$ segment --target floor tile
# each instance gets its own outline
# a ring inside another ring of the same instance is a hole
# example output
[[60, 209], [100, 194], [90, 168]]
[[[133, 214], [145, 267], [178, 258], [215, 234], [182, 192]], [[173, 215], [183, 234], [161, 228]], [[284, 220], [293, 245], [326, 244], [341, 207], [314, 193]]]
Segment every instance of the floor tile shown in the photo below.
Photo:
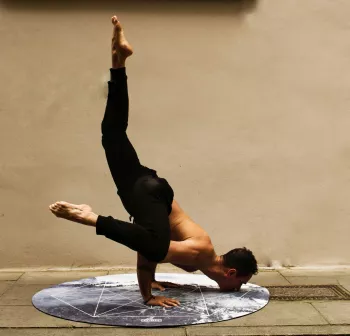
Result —
[[248, 327], [216, 327], [213, 323], [211, 327], [203, 328], [195, 326], [186, 327], [187, 336], [241, 336], [245, 335], [249, 336], [254, 335], [279, 335], [277, 336], [285, 335], [294, 336], [307, 335], [313, 335], [317, 336], [326, 335], [350, 335], [350, 326], [333, 326], [329, 325], [317, 326], [270, 326]]
[[22, 328], [9, 329], [3, 328], [5, 329], [0, 329], [0, 336], [103, 336], [116, 336], [111, 329], [111, 333], [90, 333], [90, 328], [79, 328], [75, 329], [65, 328]]
[[337, 279], [333, 277], [319, 276], [311, 276], [313, 277], [305, 276], [306, 277], [298, 276], [286, 276], [286, 279], [293, 285], [319, 285], [334, 284], [338, 284], [338, 283]]
[[222, 322], [215, 323], [215, 326], [261, 326], [288, 325], [324, 325], [328, 323], [321, 315], [311, 304], [302, 302], [270, 302], [267, 306], [257, 312], [243, 317]]
[[71, 281], [78, 280], [85, 278], [90, 278], [98, 276], [103, 276], [108, 274], [108, 270], [104, 271], [75, 271], [61, 272], [57, 271], [37, 272], [28, 272], [23, 275], [16, 283], [23, 284], [58, 284]]
[[253, 276], [249, 282], [250, 283], [256, 284], [262, 286], [271, 286], [288, 285], [290, 284], [286, 279], [277, 272], [259, 272], [258, 274]]
[[19, 329], [0, 329], [0, 336], [171, 336], [186, 336], [185, 328], [172, 328], [171, 330], [163, 328], [151, 329], [139, 328], [141, 329], [131, 328], [124, 328], [116, 327], [112, 329], [103, 329], [79, 328], [75, 329], [67, 328], [61, 328], [57, 329], [53, 328], [29, 329], [25, 328]]
[[313, 302], [312, 304], [325, 318], [330, 324], [350, 324], [350, 301], [331, 301], [329, 302]]
[[[190, 273], [189, 273], [179, 268], [175, 267], [171, 267], [167, 265], [160, 264], [157, 266], [156, 273], [179, 273], [184, 274], [182, 273], [193, 274], [204, 274], [199, 271]], [[124, 269], [110, 270], [108, 274], [110, 275], [115, 274], [125, 274], [136, 273], [137, 271], [137, 269], [135, 268], [133, 269]]]
[[350, 293], [350, 279], [346, 279], [342, 280], [343, 279], [338, 279], [338, 283], [342, 286]]
[[15, 285], [15, 281], [0, 281], [0, 301], [1, 299], [1, 298], [4, 294], [6, 292], [13, 286]]
[[308, 269], [287, 269], [285, 270], [279, 270], [279, 274], [280, 273], [284, 276], [300, 276], [304, 277], [307, 276], [307, 277], [311, 276], [316, 277], [320, 276], [329, 277], [346, 276], [350, 276], [350, 269], [339, 269], [333, 270], [321, 269], [317, 270], [317, 269], [312, 270]]
[[51, 316], [41, 312], [34, 307], [24, 306], [0, 306], [0, 327], [22, 328], [24, 327], [29, 328], [38, 327], [36, 328], [45, 327], [86, 327], [90, 327], [90, 325], [86, 323], [75, 322], [62, 319]]
[[50, 286], [42, 284], [43, 285], [37, 285], [19, 284], [15, 283], [11, 288], [7, 290], [5, 294], [0, 297], [0, 305], [12, 306], [16, 305], [17, 306], [32, 306], [32, 298], [35, 294], [43, 289], [50, 287]]
[[136, 273], [136, 268], [127, 268], [123, 269], [112, 269], [108, 270], [108, 275], [119, 274], [125, 274]]
[[24, 273], [25, 272], [1, 272], [0, 270], [0, 281], [8, 280], [15, 281], [19, 279]]

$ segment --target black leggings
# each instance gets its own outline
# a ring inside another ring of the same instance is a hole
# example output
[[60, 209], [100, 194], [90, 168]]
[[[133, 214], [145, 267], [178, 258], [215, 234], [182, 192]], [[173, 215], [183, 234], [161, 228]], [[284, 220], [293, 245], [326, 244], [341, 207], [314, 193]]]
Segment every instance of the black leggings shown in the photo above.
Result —
[[165, 179], [158, 177], [156, 171], [140, 164], [139, 158], [126, 133], [128, 124], [129, 104], [126, 70], [125, 68], [110, 69], [111, 79], [108, 83], [108, 95], [104, 118], [102, 122], [102, 142], [111, 174], [118, 190], [118, 194], [125, 208], [134, 220], [134, 224], [110, 217], [98, 216], [96, 227], [96, 234], [105, 236], [138, 252], [150, 261], [159, 262], [163, 260], [167, 254], [170, 242], [170, 231], [169, 216], [174, 195], [172, 188]]

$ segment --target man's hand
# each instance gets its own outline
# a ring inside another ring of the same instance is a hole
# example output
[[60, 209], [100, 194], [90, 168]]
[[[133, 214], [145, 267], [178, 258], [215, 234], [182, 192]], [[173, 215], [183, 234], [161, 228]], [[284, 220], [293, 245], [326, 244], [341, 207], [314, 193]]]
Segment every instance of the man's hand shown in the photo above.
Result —
[[162, 306], [167, 308], [171, 308], [172, 306], [176, 306], [180, 305], [180, 303], [179, 301], [175, 299], [169, 298], [162, 296], [154, 296], [154, 298], [153, 298], [147, 302], [147, 305]]
[[158, 289], [162, 291], [166, 290], [164, 289], [167, 288], [178, 288], [182, 287], [181, 285], [172, 283], [170, 282], [163, 282], [153, 281], [151, 285], [152, 287], [152, 289]]

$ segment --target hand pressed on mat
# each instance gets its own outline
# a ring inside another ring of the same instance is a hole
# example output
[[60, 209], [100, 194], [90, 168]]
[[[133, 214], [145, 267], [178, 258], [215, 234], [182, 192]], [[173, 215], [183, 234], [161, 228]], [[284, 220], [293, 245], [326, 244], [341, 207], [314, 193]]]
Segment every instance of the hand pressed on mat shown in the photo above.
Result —
[[172, 306], [176, 306], [175, 307], [180, 305], [180, 303], [179, 301], [175, 299], [169, 298], [162, 296], [154, 296], [145, 304], [153, 306], [162, 306], [167, 308], [171, 308]]

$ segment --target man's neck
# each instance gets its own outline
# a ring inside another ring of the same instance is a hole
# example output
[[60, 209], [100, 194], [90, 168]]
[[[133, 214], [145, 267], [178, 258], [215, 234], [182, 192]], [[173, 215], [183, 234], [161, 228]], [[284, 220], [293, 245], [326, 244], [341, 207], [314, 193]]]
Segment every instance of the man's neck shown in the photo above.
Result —
[[211, 264], [204, 268], [201, 268], [200, 271], [211, 279], [215, 281], [219, 278], [224, 274], [223, 261], [223, 260], [222, 256], [216, 256]]

